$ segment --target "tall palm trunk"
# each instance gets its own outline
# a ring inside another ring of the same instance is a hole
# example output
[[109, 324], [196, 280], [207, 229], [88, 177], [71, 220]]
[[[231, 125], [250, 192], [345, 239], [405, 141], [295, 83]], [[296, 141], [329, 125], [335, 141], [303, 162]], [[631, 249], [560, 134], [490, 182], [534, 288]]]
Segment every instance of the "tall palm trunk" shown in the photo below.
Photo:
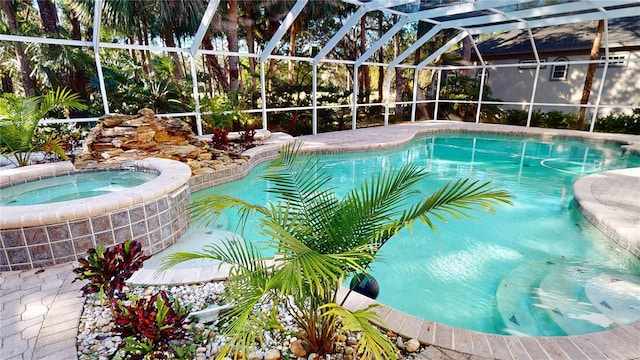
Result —
[[[588, 104], [594, 77], [597, 66], [597, 63], [590, 63], [587, 72], [585, 79], [581, 100], [582, 105]], [[604, 20], [599, 20], [596, 34], [590, 55], [590, 60], [597, 60], [599, 57], [601, 42], [604, 29]], [[578, 118], [575, 129], [581, 130], [585, 119], [586, 107], [582, 106], [579, 111]]]
[[[230, 86], [224, 69], [218, 61], [216, 56], [207, 54], [206, 57], [206, 64], [209, 70], [213, 77], [224, 92], [230, 92]], [[211, 37], [208, 35], [206, 33], [203, 39], [202, 44], [205, 50], [213, 50], [212, 41]]]
[[[462, 59], [463, 65], [469, 65], [471, 61], [471, 49], [472, 45], [470, 36], [465, 36], [462, 41], [463, 45], [462, 54]], [[460, 74], [464, 76], [468, 76], [469, 74], [469, 69], [465, 68], [464, 68], [460, 70]]]
[[3, 72], [2, 75], [2, 86], [1, 91], [4, 93], [14, 93], [14, 88], [12, 79], [9, 73], [7, 72]]
[[[289, 30], [289, 51], [288, 56], [295, 56], [297, 50], [297, 46], [296, 37], [298, 29], [298, 21], [294, 21]], [[290, 86], [294, 85], [295, 81], [295, 68], [293, 60], [288, 60], [288, 80]]]
[[[269, 61], [268, 72], [268, 80], [267, 78], [268, 84], [267, 88], [270, 92], [272, 89], [272, 80], [275, 76], [275, 63], [276, 63], [275, 59], [271, 58]], [[270, 19], [269, 21], [268, 32], [271, 38], [274, 34], [275, 34], [279, 27], [279, 21], [275, 19]]]
[[[396, 66], [395, 71], [395, 80], [396, 84], [395, 89], [395, 96], [396, 102], [402, 101], [402, 92], [403, 88], [402, 69]], [[394, 58], [398, 57], [400, 53], [400, 38], [398, 34], [394, 34], [393, 41]], [[396, 119], [401, 122], [403, 118], [403, 108], [401, 104], [396, 104]], [[397, 22], [397, 15], [394, 15], [394, 23]]]
[[[416, 104], [416, 114], [418, 119], [427, 119], [430, 117], [428, 107], [426, 103]], [[416, 39], [422, 38], [430, 29], [434, 25], [421, 21], [419, 21], [417, 28]], [[414, 57], [414, 65], [419, 64], [422, 60], [422, 56], [421, 52], [422, 46], [415, 51]], [[423, 100], [426, 98], [424, 93], [418, 91], [418, 100]], [[416, 69], [415, 71], [420, 71], [420, 69]]]
[[[360, 74], [362, 87], [364, 94], [364, 102], [369, 104], [370, 100], [370, 81], [369, 66], [361, 66], [359, 70], [360, 70]], [[366, 52], [366, 16], [363, 16], [360, 21], [360, 56]]]
[[70, 10], [69, 13], [69, 20], [71, 25], [72, 35], [72, 39], [77, 40], [81, 40], [82, 38], [81, 24], [76, 13], [72, 10]]
[[[230, 0], [229, 3], [228, 16], [227, 37], [230, 53], [238, 52], [238, 0]], [[238, 90], [239, 86], [238, 77], [239, 79], [238, 56], [229, 56], [229, 91], [234, 92]]]
[[[377, 85], [378, 97], [378, 101], [381, 102], [383, 101], [383, 93], [384, 71], [384, 66], [378, 66], [378, 81]], [[381, 38], [383, 34], [383, 13], [378, 11], [378, 37]], [[384, 63], [384, 59], [383, 46], [378, 51], [378, 63]]]
[[[252, 7], [250, 2], [243, 2], [244, 11], [244, 15], [243, 24], [245, 29], [247, 46], [248, 46], [248, 53], [255, 53], [255, 48], [251, 17], [252, 11]], [[257, 100], [256, 91], [257, 87], [256, 76], [256, 60], [253, 56], [248, 58], [249, 66], [249, 72], [251, 79], [251, 90], [250, 94], [251, 98], [251, 108], [257, 108]]]
[[[182, 70], [181, 62], [179, 56], [177, 52], [169, 52], [172, 58], [174, 63], [174, 74], [178, 80], [184, 80], [185, 76]], [[163, 30], [163, 37], [165, 41], [166, 46], [171, 48], [175, 48], [176, 44], [174, 40], [172, 29], [167, 26]]]
[[[31, 68], [24, 50], [22, 42], [13, 42], [15, 52], [20, 64], [20, 72], [23, 88], [26, 96], [34, 96], [34, 84], [32, 79], [30, 78]], [[17, 35], [17, 28], [18, 28], [16, 16], [11, 0], [1, 0], [0, 4], [7, 17], [7, 21], [9, 26], [9, 30], [12, 35]]]
[[56, 8], [54, 4], [51, 0], [37, 0], [38, 7], [40, 12], [41, 21], [44, 29], [46, 33], [59, 33], [58, 24], [59, 22]]

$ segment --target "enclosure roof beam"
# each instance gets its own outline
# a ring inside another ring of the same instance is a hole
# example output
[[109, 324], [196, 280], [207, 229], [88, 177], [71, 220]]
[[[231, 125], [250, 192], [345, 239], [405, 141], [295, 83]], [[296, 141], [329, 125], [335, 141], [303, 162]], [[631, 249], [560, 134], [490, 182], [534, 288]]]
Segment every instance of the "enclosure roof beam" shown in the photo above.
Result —
[[260, 61], [263, 62], [269, 57], [277, 45], [288, 30], [292, 25], [300, 13], [304, 8], [309, 0], [297, 0], [296, 4], [293, 7], [287, 15], [282, 21], [278, 29], [275, 33], [271, 38], [264, 48], [260, 56]]
[[355, 61], [355, 66], [357, 67], [361, 65], [375, 53], [381, 47], [385, 44], [397, 33], [409, 22], [409, 17], [401, 17], [397, 23], [379, 39], [362, 55]]
[[552, 26], [559, 24], [577, 23], [598, 20], [603, 20], [607, 18], [622, 18], [627, 17], [640, 16], [640, 7], [633, 8], [627, 8], [611, 10], [607, 10], [606, 14], [599, 13], [573, 14], [557, 17], [534, 20], [529, 20], [525, 22], [517, 22], [506, 24], [501, 24], [468, 29], [467, 30], [470, 34], [474, 35], [486, 33], [490, 33], [500, 31], [507, 31], [519, 29], [534, 28]]
[[627, 4], [630, 0], [594, 0], [587, 2], [575, 2], [552, 5], [510, 12], [506, 13], [493, 8], [489, 10], [499, 13], [495, 14], [469, 17], [465, 18], [442, 22], [443, 28], [461, 28], [486, 24], [493, 24], [500, 22], [511, 20], [522, 20], [526, 21], [530, 18], [537, 18], [545, 16], [552, 16], [556, 19], [559, 15], [592, 9], [595, 3], [606, 3], [607, 6], [614, 6]]
[[49, 44], [62, 45], [82, 47], [88, 47], [93, 46], [94, 42], [90, 41], [86, 41], [67, 39], [48, 38], [40, 37], [36, 37], [17, 35], [0, 34], [0, 41], [8, 41], [24, 43], [38, 43]]
[[327, 43], [318, 53], [313, 60], [313, 64], [316, 65], [331, 51], [346, 34], [350, 30], [352, 29], [369, 10], [367, 6], [363, 6], [357, 9], [345, 24], [338, 31]]
[[427, 58], [417, 65], [416, 69], [420, 69], [432, 62], [464, 38], [469, 35], [467, 31], [462, 31], [457, 35], [436, 51], [427, 57]]
[[203, 39], [208, 29], [219, 4], [221, 0], [210, 0], [203, 16], [200, 24], [196, 34], [191, 45], [190, 50], [191, 55], [194, 55], [200, 47]]
[[397, 66], [409, 56], [413, 53], [421, 46], [438, 33], [442, 28], [441, 24], [437, 24], [423, 36], [414, 43], [389, 64], [388, 68], [391, 69]]
[[507, 3], [505, 0], [487, 0], [485, 1], [479, 0], [475, 2], [468, 2], [463, 4], [459, 4], [424, 10], [417, 12], [408, 14], [409, 21], [413, 21], [420, 20], [427, 21], [432, 18], [455, 15], [476, 11], [485, 10], [492, 8], [501, 7], [507, 5], [516, 5], [520, 3], [526, 3], [531, 1], [529, 0], [515, 0]]

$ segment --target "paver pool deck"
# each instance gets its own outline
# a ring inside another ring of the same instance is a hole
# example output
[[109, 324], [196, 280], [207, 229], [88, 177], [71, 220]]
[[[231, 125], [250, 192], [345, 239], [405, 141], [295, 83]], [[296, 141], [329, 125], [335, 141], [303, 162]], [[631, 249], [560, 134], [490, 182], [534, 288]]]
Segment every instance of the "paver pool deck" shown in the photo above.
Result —
[[[71, 283], [76, 275], [71, 272], [76, 263], [67, 263], [39, 269], [0, 273], [0, 360], [25, 359], [77, 359], [76, 340], [79, 321], [85, 301], [79, 292], [82, 282]], [[640, 320], [628, 326], [604, 332], [571, 336], [545, 337], [504, 336], [465, 330], [414, 317], [388, 307], [381, 307], [379, 313], [390, 329], [402, 335], [458, 352], [461, 359], [473, 358], [514, 359], [640, 359]], [[595, 174], [581, 179], [574, 187], [574, 195], [584, 215], [616, 242], [638, 256], [637, 250], [640, 246], [640, 168]], [[410, 141], [416, 133], [424, 131], [475, 131], [553, 136], [582, 137], [628, 142], [631, 150], [640, 153], [640, 136], [616, 134], [595, 134], [567, 131], [482, 124], [428, 121], [380, 127], [328, 133], [298, 138], [305, 141], [304, 148], [332, 152], [339, 152], [383, 149], [400, 145]], [[150, 284], [192, 283], [225, 278], [225, 269], [209, 268], [193, 269], [173, 269], [158, 277], [153, 269], [142, 269], [132, 277], [131, 282]], [[352, 308], [364, 307], [374, 301], [353, 293], [346, 305]]]

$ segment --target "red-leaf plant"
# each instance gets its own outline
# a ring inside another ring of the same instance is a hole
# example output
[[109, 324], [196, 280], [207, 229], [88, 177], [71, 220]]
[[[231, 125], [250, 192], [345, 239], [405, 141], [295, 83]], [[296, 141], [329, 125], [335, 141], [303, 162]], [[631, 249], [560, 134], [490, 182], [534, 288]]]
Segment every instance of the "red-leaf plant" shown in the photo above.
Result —
[[215, 128], [214, 130], [213, 128], [212, 141], [212, 145], [215, 149], [222, 150], [226, 150], [228, 147], [228, 132], [227, 130]]
[[115, 318], [116, 330], [125, 338], [125, 345], [120, 347], [134, 357], [148, 355], [155, 359], [171, 358], [171, 354], [175, 356], [176, 343], [185, 338], [186, 333], [183, 327], [189, 313], [189, 307], [182, 307], [176, 299], [171, 299], [163, 289], [148, 299], [143, 298], [131, 300], [128, 305], [124, 302], [119, 302], [119, 310]]
[[80, 266], [72, 271], [77, 274], [75, 280], [90, 280], [81, 289], [84, 295], [99, 293], [102, 301], [107, 301], [111, 307], [112, 314], [116, 315], [118, 299], [123, 298], [122, 289], [128, 279], [132, 276], [134, 272], [141, 268], [143, 264], [150, 256], [144, 255], [141, 244], [136, 241], [127, 240], [122, 243], [106, 249], [102, 245], [95, 248], [89, 249], [87, 257], [78, 260]]

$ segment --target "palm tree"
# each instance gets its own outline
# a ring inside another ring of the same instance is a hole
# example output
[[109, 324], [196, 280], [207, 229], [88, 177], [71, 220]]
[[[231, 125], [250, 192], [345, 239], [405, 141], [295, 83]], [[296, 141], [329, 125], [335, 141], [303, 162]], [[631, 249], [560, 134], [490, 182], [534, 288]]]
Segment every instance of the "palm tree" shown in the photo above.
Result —
[[[580, 104], [583, 105], [588, 104], [592, 86], [592, 85], [598, 63], [590, 63], [585, 78]], [[599, 20], [592, 48], [590, 54], [590, 61], [598, 60], [600, 52], [601, 43], [604, 30], [604, 20]], [[582, 130], [585, 118], [586, 107], [582, 106], [579, 111], [578, 120], [575, 126], [575, 130]]]
[[[199, 21], [203, 15], [207, 5], [207, 1], [201, 0], [185, 0], [173, 1], [155, 0], [153, 8], [158, 15], [157, 25], [159, 26], [159, 31], [167, 47], [176, 47], [175, 41], [193, 36], [197, 31], [199, 25]], [[185, 76], [182, 67], [178, 53], [172, 51], [169, 55], [173, 58], [175, 76], [180, 80], [184, 80]]]
[[59, 21], [56, 7], [52, 0], [37, 0], [38, 8], [40, 13], [41, 21], [43, 28], [46, 33], [53, 34], [59, 34], [60, 31], [58, 27]]
[[23, 98], [8, 93], [0, 99], [0, 150], [3, 155], [9, 155], [15, 158], [17, 166], [25, 166], [29, 165], [31, 154], [38, 151], [46, 151], [55, 153], [64, 159], [68, 158], [61, 147], [57, 138], [40, 134], [37, 130], [39, 122], [51, 112], [56, 110], [73, 109], [83, 110], [87, 107], [78, 101], [78, 94], [72, 94], [70, 90], [59, 89], [49, 92], [43, 96], [35, 96]]
[[[29, 61], [28, 57], [22, 43], [20, 42], [14, 42], [13, 45], [20, 64], [20, 75], [24, 92], [28, 96], [35, 94], [35, 86], [30, 76], [32, 70]], [[0, 5], [7, 18], [8, 29], [10, 34], [14, 35], [18, 35], [18, 29], [19, 23], [17, 17], [17, 12], [16, 7], [25, 5], [12, 0], [0, 1]]]
[[227, 291], [227, 299], [235, 304], [220, 323], [226, 323], [223, 334], [232, 338], [220, 354], [221, 358], [235, 349], [251, 349], [262, 334], [264, 316], [256, 315], [254, 305], [270, 300], [277, 304], [284, 304], [301, 330], [296, 336], [306, 342], [311, 351], [320, 354], [332, 353], [340, 322], [346, 328], [362, 332], [359, 348], [362, 356], [378, 359], [395, 358], [395, 346], [370, 324], [370, 320], [380, 321], [370, 308], [351, 312], [339, 305], [337, 294], [343, 280], [358, 273], [365, 273], [381, 247], [399, 231], [419, 220], [434, 229], [433, 219], [470, 217], [466, 211], [481, 209], [492, 210], [495, 205], [510, 203], [508, 193], [489, 188], [487, 184], [460, 180], [449, 183], [431, 196], [422, 196], [412, 187], [426, 178], [427, 172], [415, 165], [409, 164], [396, 171], [381, 174], [366, 181], [359, 188], [351, 190], [343, 199], [338, 199], [331, 189], [325, 188], [331, 178], [313, 156], [299, 158], [299, 145], [285, 145], [279, 158], [270, 164], [262, 178], [270, 182], [269, 192], [274, 194], [278, 201], [263, 206], [249, 203], [227, 195], [211, 195], [196, 200], [191, 204], [195, 222], [209, 222], [224, 209], [236, 208], [241, 216], [240, 224], [245, 224], [248, 216], [259, 215], [261, 231], [270, 238], [270, 245], [278, 251], [272, 264], [267, 264], [257, 247], [248, 240], [230, 239], [221, 245], [208, 245], [199, 253], [176, 253], [164, 259], [163, 270], [183, 261], [196, 258], [209, 258], [232, 264]]

